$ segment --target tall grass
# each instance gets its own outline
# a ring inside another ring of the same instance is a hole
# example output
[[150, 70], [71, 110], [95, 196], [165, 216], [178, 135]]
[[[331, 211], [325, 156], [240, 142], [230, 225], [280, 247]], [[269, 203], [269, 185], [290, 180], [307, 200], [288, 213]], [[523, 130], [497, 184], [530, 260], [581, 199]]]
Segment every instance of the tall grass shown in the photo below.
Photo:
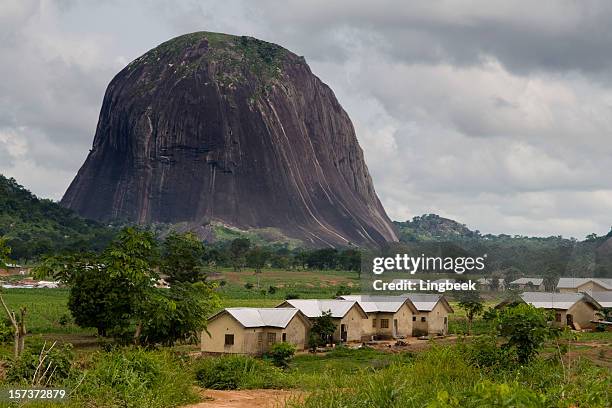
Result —
[[466, 348], [461, 346], [433, 346], [430, 350], [419, 353], [415, 358], [392, 362], [389, 366], [378, 370], [367, 368], [354, 373], [346, 373], [336, 370], [333, 379], [327, 374], [320, 375], [320, 387], [301, 399], [296, 398], [289, 402], [288, 407], [322, 408], [345, 407], [365, 408], [460, 407], [547, 407], [593, 407], [602, 408], [612, 406], [610, 391], [612, 384], [609, 370], [597, 367], [584, 359], [569, 367], [556, 358], [539, 358], [530, 364], [496, 372], [481, 369], [471, 364], [466, 357]]
[[81, 373], [76, 373], [72, 380], [70, 385], [74, 392], [71, 403], [76, 406], [140, 408], [138, 407], [159, 408], [179, 406], [199, 400], [192, 388], [193, 380], [192, 376], [179, 359], [166, 351], [149, 351], [138, 348], [132, 349], [121, 349], [109, 352], [99, 352], [94, 355], [87, 368]]

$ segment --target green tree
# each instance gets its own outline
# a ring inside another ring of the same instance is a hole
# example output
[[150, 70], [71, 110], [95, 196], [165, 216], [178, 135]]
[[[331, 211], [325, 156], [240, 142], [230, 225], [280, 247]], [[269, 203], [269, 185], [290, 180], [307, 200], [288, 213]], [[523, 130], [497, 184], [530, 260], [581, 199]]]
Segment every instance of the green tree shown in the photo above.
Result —
[[207, 282], [185, 283], [177, 282], [168, 289], [157, 289], [154, 294], [147, 300], [144, 316], [143, 328], [140, 341], [145, 344], [161, 344], [169, 346], [174, 344], [178, 340], [195, 340], [200, 332], [206, 328], [207, 317], [220, 306], [219, 298], [214, 289], [214, 284]]
[[274, 343], [267, 354], [272, 360], [273, 364], [279, 367], [284, 368], [288, 367], [289, 363], [295, 354], [297, 348], [292, 344], [285, 342]]
[[82, 327], [95, 327], [100, 335], [118, 334], [135, 324], [136, 328], [133, 339], [139, 341], [145, 314], [147, 301], [153, 296], [158, 276], [154, 269], [158, 261], [158, 250], [156, 240], [151, 232], [126, 226], [100, 255], [91, 253], [85, 254], [77, 253], [45, 258], [35, 269], [36, 276], [51, 276], [64, 282], [70, 286], [68, 306], [77, 324]]
[[472, 291], [468, 291], [466, 292], [462, 292], [459, 297], [459, 301], [458, 306], [466, 312], [466, 317], [468, 321], [468, 327], [467, 334], [470, 336], [474, 318], [483, 313], [484, 309], [483, 301], [478, 292]]
[[256, 246], [247, 253], [246, 258], [246, 264], [250, 267], [254, 268], [254, 272], [257, 277], [257, 288], [261, 287], [260, 286], [260, 276], [262, 269], [266, 264], [270, 257], [270, 252], [266, 249], [259, 246]]
[[331, 311], [326, 311], [328, 312], [323, 312], [321, 316], [315, 318], [311, 329], [309, 341], [309, 345], [312, 350], [316, 349], [316, 347], [327, 344], [331, 342], [331, 338], [333, 334], [336, 330], [336, 326], [333, 320], [332, 316]]
[[192, 283], [203, 280], [207, 277], [204, 271], [204, 262], [205, 248], [201, 240], [194, 233], [187, 233], [181, 234], [173, 232], [164, 239], [162, 253], [163, 255], [160, 267], [160, 272], [168, 277], [169, 283], [178, 282], [188, 282]]
[[245, 257], [250, 248], [251, 244], [249, 238], [237, 238], [232, 241], [230, 245], [229, 250], [231, 257], [231, 262], [233, 266], [235, 271], [239, 271], [244, 265], [246, 261]]
[[494, 321], [494, 326], [496, 330], [496, 334], [504, 340], [502, 348], [514, 351], [518, 357], [519, 363], [523, 364], [529, 362], [532, 358], [536, 356], [546, 340], [555, 337], [560, 332], [556, 329], [552, 328], [548, 325], [549, 315], [546, 311], [524, 303], [521, 303], [500, 309]]

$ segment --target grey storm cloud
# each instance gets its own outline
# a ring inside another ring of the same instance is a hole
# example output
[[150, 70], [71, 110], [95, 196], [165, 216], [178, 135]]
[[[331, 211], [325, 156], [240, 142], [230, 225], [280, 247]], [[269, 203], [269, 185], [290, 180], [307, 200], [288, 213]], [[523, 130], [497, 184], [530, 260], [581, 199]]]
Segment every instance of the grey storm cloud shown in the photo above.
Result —
[[606, 233], [612, 221], [612, 187], [607, 175], [612, 167], [612, 53], [608, 52], [612, 39], [612, 3], [605, 1], [368, 1], [247, 1], [145, 0], [140, 2], [98, 1], [7, 0], [0, 3], [0, 88], [0, 173], [12, 176], [41, 196], [59, 199], [90, 149], [105, 86], [121, 68], [147, 50], [176, 35], [201, 30], [249, 35], [280, 44], [306, 58], [314, 72], [330, 85], [353, 120], [381, 201], [394, 220], [431, 212], [456, 219], [484, 232], [538, 235], [583, 236], [589, 232]]

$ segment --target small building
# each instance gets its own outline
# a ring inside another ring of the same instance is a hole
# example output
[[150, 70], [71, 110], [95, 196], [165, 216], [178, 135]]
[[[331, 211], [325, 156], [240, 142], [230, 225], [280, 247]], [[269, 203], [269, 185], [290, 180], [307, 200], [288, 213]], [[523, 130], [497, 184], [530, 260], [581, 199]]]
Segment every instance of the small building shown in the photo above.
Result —
[[503, 278], [497, 278], [497, 282], [497, 286], [493, 285], [495, 284], [495, 280], [496, 278], [479, 278], [477, 281], [481, 289], [488, 291], [504, 291], [505, 289], [505, 279]]
[[454, 313], [452, 308], [444, 296], [440, 294], [406, 294], [405, 296], [413, 303], [418, 313], [412, 317], [413, 323], [412, 332], [413, 336], [419, 336], [429, 334], [437, 334], [444, 335], [448, 334], [448, 318], [450, 313]]
[[341, 300], [335, 299], [330, 300], [322, 299], [291, 299], [284, 302], [277, 306], [277, 308], [284, 308], [289, 307], [298, 309], [311, 320], [321, 316], [325, 312], [331, 312], [331, 316], [336, 326], [336, 330], [332, 337], [333, 342], [341, 342], [362, 341], [364, 321], [363, 320], [368, 318], [367, 314], [356, 301]]
[[268, 351], [274, 343], [283, 341], [295, 345], [298, 350], [304, 350], [307, 345], [308, 332], [310, 325], [308, 318], [295, 308], [256, 308], [241, 307], [223, 309], [208, 319], [207, 329], [201, 333], [201, 351], [212, 353], [227, 353], [260, 355]]
[[340, 298], [345, 300], [356, 301], [368, 315], [368, 320], [363, 320], [362, 335], [362, 340], [401, 338], [412, 336], [413, 321], [413, 317], [418, 314], [418, 311], [412, 302], [405, 296], [351, 295], [340, 296]]
[[[555, 314], [554, 319], [555, 324], [559, 326], [568, 326], [577, 330], [591, 326], [593, 320], [599, 320], [598, 313], [602, 308], [600, 304], [589, 295], [582, 293], [563, 293], [541, 292], [525, 292], [519, 295], [517, 301], [526, 303], [538, 308], [554, 311]], [[505, 301], [495, 307], [501, 307], [517, 302]]]
[[511, 288], [522, 290], [535, 291], [545, 291], [544, 278], [520, 278], [513, 281], [509, 284]]
[[581, 292], [591, 294], [597, 292], [612, 292], [612, 279], [608, 278], [582, 278], [562, 277], [557, 284], [557, 290], [561, 293]]

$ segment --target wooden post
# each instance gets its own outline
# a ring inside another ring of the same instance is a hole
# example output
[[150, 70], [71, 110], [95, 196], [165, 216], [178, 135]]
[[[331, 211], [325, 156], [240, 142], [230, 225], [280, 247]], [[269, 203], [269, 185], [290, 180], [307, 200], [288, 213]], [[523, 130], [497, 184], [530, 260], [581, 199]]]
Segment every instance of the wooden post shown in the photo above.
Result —
[[20, 318], [18, 321], [14, 311], [10, 311], [7, 306], [4, 300], [2, 295], [0, 293], [0, 300], [14, 329], [14, 357], [18, 358], [23, 351], [24, 347], [24, 341], [26, 333], [25, 323], [26, 309], [25, 307], [20, 309]]

